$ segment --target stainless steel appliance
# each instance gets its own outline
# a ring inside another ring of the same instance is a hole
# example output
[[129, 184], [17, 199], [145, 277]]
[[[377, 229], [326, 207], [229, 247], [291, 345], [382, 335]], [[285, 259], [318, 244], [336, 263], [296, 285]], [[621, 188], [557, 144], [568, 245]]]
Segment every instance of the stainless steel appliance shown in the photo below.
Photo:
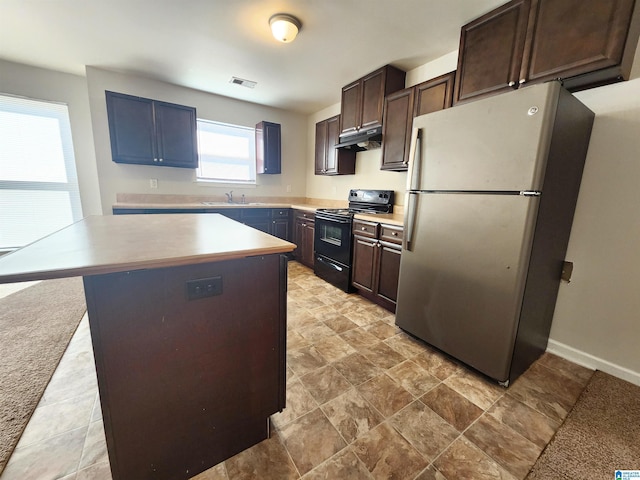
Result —
[[549, 82], [414, 118], [406, 199], [405, 240], [402, 252], [396, 318], [399, 327], [505, 385], [524, 372], [546, 347], [593, 121], [594, 114], [556, 82]]
[[349, 194], [349, 207], [345, 209], [317, 209], [315, 219], [314, 244], [314, 270], [315, 274], [339, 288], [347, 292], [353, 291], [351, 284], [351, 267], [353, 250], [352, 245], [352, 221], [355, 213], [365, 213], [372, 214], [393, 212], [394, 192], [390, 190], [372, 190], [352, 189]]

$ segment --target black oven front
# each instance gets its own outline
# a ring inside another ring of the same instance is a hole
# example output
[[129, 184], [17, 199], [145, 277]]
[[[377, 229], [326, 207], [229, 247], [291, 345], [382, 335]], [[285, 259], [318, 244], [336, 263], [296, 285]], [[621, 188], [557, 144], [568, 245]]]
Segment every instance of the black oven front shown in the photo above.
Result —
[[317, 210], [315, 220], [314, 247], [314, 270], [315, 274], [337, 287], [347, 292], [351, 292], [355, 290], [351, 285], [352, 246], [353, 242], [352, 231], [352, 223], [354, 212], [371, 214], [380, 213], [393, 213], [394, 192], [390, 190], [373, 190], [355, 189], [349, 191], [349, 209], [323, 209]]
[[315, 274], [339, 288], [347, 292], [352, 291], [351, 280], [352, 236], [351, 232], [352, 220], [352, 214], [337, 215], [333, 214], [325, 214], [318, 210], [315, 221], [314, 246], [315, 253], [314, 270]]

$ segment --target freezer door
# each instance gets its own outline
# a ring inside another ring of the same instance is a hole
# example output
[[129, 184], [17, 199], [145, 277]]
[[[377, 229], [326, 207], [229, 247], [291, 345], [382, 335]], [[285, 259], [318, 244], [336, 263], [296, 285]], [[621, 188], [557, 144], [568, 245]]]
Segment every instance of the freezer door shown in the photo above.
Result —
[[532, 230], [540, 198], [507, 195], [461, 194], [434, 194], [414, 194], [412, 201], [418, 220], [414, 226], [411, 250], [402, 251], [396, 315], [396, 323], [401, 328], [493, 378], [500, 381], [508, 379], [531, 244]]
[[420, 164], [411, 189], [422, 190], [511, 191], [541, 190], [549, 145], [551, 129], [555, 115], [560, 87], [557, 82], [550, 82], [479, 100], [415, 118], [413, 127], [421, 130], [421, 139], [412, 161]]

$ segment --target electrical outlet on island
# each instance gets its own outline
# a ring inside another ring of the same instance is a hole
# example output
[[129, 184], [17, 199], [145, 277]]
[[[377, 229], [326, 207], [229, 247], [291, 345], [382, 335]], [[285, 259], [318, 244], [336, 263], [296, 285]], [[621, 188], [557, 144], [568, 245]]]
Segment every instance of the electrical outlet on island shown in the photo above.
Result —
[[149, 182], [149, 187], [152, 189], [157, 189], [158, 187], [158, 180], [156, 179], [150, 179]]

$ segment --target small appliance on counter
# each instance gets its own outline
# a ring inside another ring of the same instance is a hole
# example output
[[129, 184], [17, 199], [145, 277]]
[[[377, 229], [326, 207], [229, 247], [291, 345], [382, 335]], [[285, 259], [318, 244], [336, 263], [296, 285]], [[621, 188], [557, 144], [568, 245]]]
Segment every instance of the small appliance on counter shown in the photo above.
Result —
[[372, 190], [354, 189], [349, 191], [349, 206], [345, 209], [318, 209], [315, 216], [314, 259], [314, 271], [316, 275], [346, 292], [354, 291], [351, 285], [351, 271], [353, 248], [352, 224], [354, 215], [358, 213], [374, 214], [393, 213], [394, 191], [390, 190]]

